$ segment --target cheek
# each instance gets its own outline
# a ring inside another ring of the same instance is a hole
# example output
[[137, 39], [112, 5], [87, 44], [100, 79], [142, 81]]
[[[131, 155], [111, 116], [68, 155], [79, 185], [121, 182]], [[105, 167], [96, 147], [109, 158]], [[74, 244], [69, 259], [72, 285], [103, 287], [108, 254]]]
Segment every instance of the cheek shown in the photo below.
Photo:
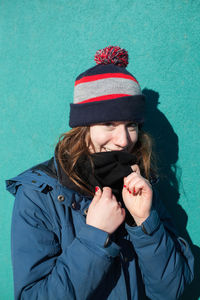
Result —
[[98, 128], [97, 128], [90, 130], [90, 136], [92, 143], [96, 146], [100, 146], [105, 144], [109, 139], [108, 135], [104, 132], [101, 131], [103, 130], [98, 130]]
[[102, 146], [108, 143], [109, 142], [109, 138], [105, 135], [98, 135], [100, 136], [96, 136], [94, 140], [93, 138], [94, 144], [95, 144], [99, 146]]
[[130, 140], [133, 145], [135, 145], [138, 139], [138, 132], [136, 131], [132, 131], [134, 132], [130, 132], [129, 137], [130, 135]]

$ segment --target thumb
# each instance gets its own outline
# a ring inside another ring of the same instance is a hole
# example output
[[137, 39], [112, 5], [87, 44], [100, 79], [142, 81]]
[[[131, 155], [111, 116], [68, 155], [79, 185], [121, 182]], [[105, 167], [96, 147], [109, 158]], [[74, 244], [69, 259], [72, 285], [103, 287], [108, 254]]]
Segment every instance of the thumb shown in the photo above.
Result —
[[132, 171], [135, 172], [140, 175], [140, 169], [138, 165], [136, 164], [135, 164], [131, 166]]

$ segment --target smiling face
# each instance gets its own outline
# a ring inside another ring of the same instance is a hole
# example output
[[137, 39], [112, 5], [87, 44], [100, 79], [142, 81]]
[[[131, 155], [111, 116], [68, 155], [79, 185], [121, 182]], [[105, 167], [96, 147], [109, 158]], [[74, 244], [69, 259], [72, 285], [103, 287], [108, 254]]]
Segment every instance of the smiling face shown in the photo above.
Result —
[[127, 121], [128, 122], [123, 122], [119, 121], [121, 122], [109, 122], [90, 126], [90, 135], [91, 141], [94, 147], [90, 146], [89, 151], [90, 149], [90, 153], [99, 152], [118, 151], [125, 150], [129, 152], [132, 150], [136, 143], [138, 139], [138, 127], [136, 123], [131, 122]]

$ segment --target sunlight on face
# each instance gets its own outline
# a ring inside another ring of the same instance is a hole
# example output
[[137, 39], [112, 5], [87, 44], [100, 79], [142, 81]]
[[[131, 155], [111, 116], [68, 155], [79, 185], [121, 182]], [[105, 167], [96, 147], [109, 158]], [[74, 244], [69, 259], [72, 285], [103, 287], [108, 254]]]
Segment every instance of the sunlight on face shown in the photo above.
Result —
[[137, 124], [132, 122], [127, 121], [125, 122], [109, 122], [93, 125], [90, 126], [90, 137], [94, 147], [90, 147], [90, 153], [99, 152], [118, 151], [122, 150], [131, 151], [136, 143], [138, 139], [138, 126]]

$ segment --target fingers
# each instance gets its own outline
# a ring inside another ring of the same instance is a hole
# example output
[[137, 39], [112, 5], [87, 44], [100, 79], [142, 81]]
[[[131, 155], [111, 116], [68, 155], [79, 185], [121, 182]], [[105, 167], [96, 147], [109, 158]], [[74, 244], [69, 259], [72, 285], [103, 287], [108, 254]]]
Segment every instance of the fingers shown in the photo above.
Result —
[[136, 187], [133, 186], [133, 182], [135, 182], [135, 178], [139, 178], [139, 177], [143, 178], [140, 174], [140, 169], [138, 165], [136, 164], [135, 164], [131, 166], [131, 169], [134, 171], [126, 177], [124, 179], [124, 186], [125, 184], [124, 188], [125, 187], [129, 190], [130, 194], [132, 189], [133, 193], [133, 194], [137, 193], [136, 191]]
[[103, 187], [102, 197], [102, 201], [104, 198], [104, 200], [109, 201], [113, 201], [114, 203], [116, 202], [118, 203], [116, 198], [114, 194], [112, 193], [112, 189], [109, 187]]
[[144, 189], [144, 188], [146, 184], [144, 179], [142, 178], [137, 178], [137, 179], [129, 184], [129, 191], [132, 191], [133, 195], [135, 195], [140, 194], [142, 189]]
[[128, 177], [124, 178], [124, 188], [126, 188], [129, 193], [135, 195], [141, 194], [142, 190], [145, 189], [151, 188], [151, 184], [143, 177], [135, 172], [133, 173], [131, 173]]
[[95, 188], [95, 194], [92, 201], [90, 205], [95, 204], [98, 202], [102, 195], [102, 193], [101, 189], [97, 186]]
[[112, 198], [113, 194], [112, 193], [112, 189], [108, 187], [103, 187], [103, 191], [102, 196], [110, 198]]
[[86, 223], [90, 225], [98, 228], [102, 230], [111, 234], [112, 233], [119, 227], [124, 220], [125, 218], [125, 209], [121, 207], [121, 206], [114, 195], [113, 194], [111, 188], [105, 186], [102, 190], [96, 188], [96, 190], [95, 195], [89, 207], [86, 219]]
[[[95, 188], [95, 194], [93, 199], [90, 205], [90, 206], [95, 207], [98, 203], [100, 200], [102, 204], [103, 202], [106, 210], [106, 207], [112, 203], [112, 205], [113, 209], [118, 210], [122, 210], [122, 205], [120, 201], [119, 203], [116, 198], [112, 192], [112, 189], [109, 187], [105, 187], [104, 186], [103, 191], [97, 186]], [[122, 211], [122, 215], [124, 215], [125, 211], [124, 212]]]
[[124, 179], [124, 187], [128, 189], [129, 190], [130, 190], [132, 186], [133, 189], [133, 186], [136, 182], [139, 176], [140, 177], [142, 176], [140, 175], [139, 175], [135, 172], [132, 173], [126, 177]]
[[97, 185], [95, 188], [95, 194], [93, 198], [92, 203], [96, 203], [101, 199], [116, 201], [117, 201], [115, 196], [112, 193], [112, 189], [108, 187], [104, 187], [103, 190], [103, 192]]
[[[108, 205], [112, 205], [112, 209], [116, 210], [116, 211], [120, 210], [120, 211], [122, 210], [122, 206], [121, 202], [118, 202], [115, 196], [112, 192], [112, 189], [109, 187], [104, 187], [103, 190], [101, 198], [101, 201], [105, 203], [105, 207], [108, 207]], [[124, 215], [124, 212], [121, 214]]]

